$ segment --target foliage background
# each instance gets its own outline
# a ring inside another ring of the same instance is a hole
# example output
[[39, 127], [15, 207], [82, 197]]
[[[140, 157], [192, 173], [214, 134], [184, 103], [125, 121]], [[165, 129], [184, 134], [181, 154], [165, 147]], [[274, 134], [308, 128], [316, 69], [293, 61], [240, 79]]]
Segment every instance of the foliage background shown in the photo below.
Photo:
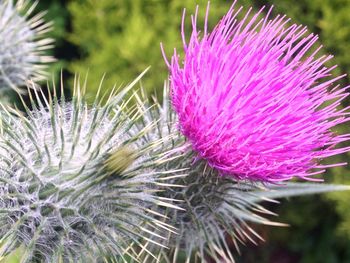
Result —
[[[75, 72], [84, 76], [88, 72], [89, 83], [88, 91], [92, 99], [102, 77], [106, 73], [104, 85], [106, 89], [128, 83], [151, 64], [151, 69], [143, 80], [144, 86], [151, 92], [160, 92], [167, 73], [158, 43], [163, 42], [168, 56], [175, 47], [181, 48], [180, 26], [182, 10], [185, 6], [188, 14], [194, 12], [197, 3], [200, 7], [200, 25], [202, 25], [207, 0], [45, 0], [40, 0], [37, 10], [48, 10], [47, 20], [53, 20], [56, 26], [51, 34], [57, 41], [54, 54], [59, 61], [51, 69], [57, 79], [62, 68], [67, 90], [71, 84]], [[258, 231], [265, 237], [267, 243], [262, 243], [257, 247], [251, 245], [242, 249], [241, 256], [238, 261], [245, 263], [252, 262], [283, 263], [295, 262], [310, 263], [350, 262], [350, 193], [343, 193], [283, 200], [282, 205], [272, 206], [273, 210], [280, 214], [278, 220], [290, 224], [291, 228], [258, 227]], [[250, 5], [256, 10], [264, 6], [275, 6], [273, 14], [283, 13], [292, 18], [292, 22], [306, 24], [310, 31], [319, 34], [320, 42], [325, 46], [324, 51], [336, 55], [331, 63], [339, 65], [334, 74], [350, 73], [350, 4], [350, 0], [239, 0], [237, 5], [243, 5], [246, 11]], [[210, 24], [211, 28], [227, 10], [232, 3], [232, 0], [211, 0]], [[326, 181], [350, 184], [350, 173], [349, 166], [332, 169], [325, 174]], [[345, 85], [350, 82], [347, 76], [340, 84]], [[348, 160], [349, 156], [343, 155], [341, 159]], [[187, 16], [188, 26], [191, 19]], [[348, 127], [339, 127], [339, 131]]]

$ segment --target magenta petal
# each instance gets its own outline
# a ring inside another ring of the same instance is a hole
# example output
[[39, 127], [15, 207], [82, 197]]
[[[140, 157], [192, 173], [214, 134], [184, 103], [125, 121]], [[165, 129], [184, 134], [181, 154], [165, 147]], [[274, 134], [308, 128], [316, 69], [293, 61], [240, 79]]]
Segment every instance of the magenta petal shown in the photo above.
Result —
[[[236, 22], [236, 17], [240, 10], [235, 11], [234, 4], [211, 33], [207, 30], [207, 21], [201, 34], [196, 25], [197, 13], [192, 18], [192, 34], [187, 44], [185, 40], [184, 24], [182, 28], [185, 57], [182, 61], [176, 52], [168, 63], [170, 74], [172, 104], [179, 117], [180, 129], [190, 142], [200, 158], [206, 159], [211, 166], [217, 168], [223, 175], [231, 175], [238, 179], [247, 179], [272, 182], [289, 180], [294, 177], [311, 180], [310, 176], [321, 173], [322, 167], [318, 160], [348, 151], [349, 147], [336, 148], [336, 145], [349, 139], [349, 134], [335, 135], [330, 128], [349, 120], [347, 110], [338, 109], [341, 101], [348, 96], [344, 88], [333, 87], [334, 83], [344, 76], [330, 78], [333, 67], [328, 68], [325, 64], [332, 56], [316, 56], [321, 48], [314, 47], [318, 37], [308, 33], [306, 28], [295, 24], [288, 26], [290, 20], [283, 15], [270, 20], [269, 15], [259, 20], [263, 10], [252, 16], [250, 9], [243, 20]], [[206, 22], [209, 15], [207, 9]]]

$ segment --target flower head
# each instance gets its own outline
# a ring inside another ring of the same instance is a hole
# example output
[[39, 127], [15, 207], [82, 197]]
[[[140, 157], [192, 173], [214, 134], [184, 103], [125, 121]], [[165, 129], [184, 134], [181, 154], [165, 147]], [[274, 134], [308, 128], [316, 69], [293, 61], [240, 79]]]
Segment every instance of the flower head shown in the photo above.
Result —
[[53, 40], [42, 36], [51, 28], [51, 23], [46, 23], [43, 19], [44, 12], [32, 15], [33, 10], [38, 2], [32, 4], [27, 0], [20, 0], [15, 4], [10, 0], [5, 0], [0, 3], [0, 89], [9, 88], [17, 89], [20, 86], [24, 85], [27, 80], [31, 79], [35, 81], [40, 80], [47, 74], [44, 70], [47, 62], [53, 61], [52, 57], [45, 55], [45, 51], [51, 47]]
[[198, 8], [192, 20], [192, 32], [189, 42], [185, 42], [184, 17], [182, 24], [182, 32], [185, 56], [182, 62], [175, 51], [168, 66], [170, 70], [171, 98], [173, 106], [178, 115], [181, 131], [188, 139], [199, 158], [205, 159], [213, 167], [219, 170], [221, 174], [233, 176], [237, 179], [246, 179], [264, 181], [282, 181], [297, 177], [311, 180], [310, 176], [322, 172], [326, 166], [319, 165], [319, 160], [347, 151], [349, 148], [334, 148], [339, 143], [349, 139], [349, 135], [337, 135], [332, 132], [331, 128], [348, 120], [346, 110], [337, 110], [340, 103], [347, 95], [344, 89], [332, 84], [344, 76], [329, 78], [334, 67], [325, 66], [332, 56], [317, 56], [321, 48], [314, 48], [317, 38], [315, 34], [308, 34], [306, 28], [295, 24], [289, 26], [289, 20], [284, 16], [278, 16], [271, 20], [268, 15], [260, 19], [263, 9], [254, 15], [249, 10], [241, 21], [237, 19], [241, 9], [236, 10], [235, 3], [211, 33], [207, 30], [208, 10], [203, 32], [198, 32], [196, 23]]
[[[253, 224], [259, 224], [279, 226], [283, 224], [270, 220], [268, 215], [275, 214], [267, 210], [261, 202], [272, 201], [281, 198], [334, 191], [349, 190], [349, 186], [332, 185], [320, 183], [308, 183], [304, 182], [296, 183], [287, 182], [270, 184], [247, 181], [238, 181], [232, 177], [218, 176], [218, 170], [209, 166], [205, 160], [193, 162], [195, 154], [190, 148], [184, 137], [179, 131], [177, 125], [177, 116], [171, 108], [168, 94], [169, 87], [165, 85], [162, 105], [155, 101], [155, 106], [151, 107], [152, 103], [144, 97], [138, 100], [138, 106], [143, 112], [140, 125], [149, 125], [157, 120], [157, 125], [153, 126], [153, 131], [148, 133], [150, 141], [155, 141], [169, 137], [173, 140], [173, 151], [182, 153], [175, 158], [165, 159], [163, 165], [155, 167], [155, 171], [167, 174], [167, 184], [164, 189], [157, 194], [165, 200], [177, 200], [176, 205], [181, 209], [168, 209], [158, 206], [153, 209], [160, 215], [166, 215], [169, 220], [169, 224], [174, 227], [176, 234], [170, 235], [167, 240], [155, 237], [156, 242], [164, 244], [168, 248], [153, 246], [146, 241], [145, 246], [156, 256], [153, 260], [148, 253], [142, 262], [181, 262], [204, 261], [209, 258], [214, 262], [234, 262], [236, 251], [228, 248], [233, 243], [239, 251], [240, 245], [250, 241], [254, 242], [262, 238], [254, 229]], [[159, 229], [155, 233], [162, 234], [163, 230]], [[171, 171], [181, 171], [176, 175]], [[165, 219], [159, 217], [160, 221]]]

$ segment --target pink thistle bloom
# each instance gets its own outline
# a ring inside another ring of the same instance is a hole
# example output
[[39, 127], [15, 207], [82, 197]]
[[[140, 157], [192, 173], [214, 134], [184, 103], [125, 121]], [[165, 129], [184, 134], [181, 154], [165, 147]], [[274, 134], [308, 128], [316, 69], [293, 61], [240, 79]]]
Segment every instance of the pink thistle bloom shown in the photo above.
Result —
[[233, 5], [212, 32], [208, 32], [207, 26], [208, 14], [207, 10], [203, 34], [199, 32], [196, 25], [198, 9], [192, 19], [192, 32], [188, 45], [185, 40], [184, 23], [185, 12], [182, 21], [182, 34], [185, 55], [184, 60], [180, 62], [176, 50], [170, 62], [166, 61], [170, 71], [171, 93], [172, 104], [178, 115], [180, 129], [188, 139], [199, 158], [205, 159], [213, 167], [219, 170], [224, 175], [232, 176], [238, 179], [246, 179], [267, 182], [275, 182], [288, 180], [294, 177], [313, 180], [310, 176], [324, 172], [325, 168], [344, 164], [321, 165], [319, 161], [327, 157], [346, 152], [350, 147], [335, 147], [341, 142], [349, 140], [349, 134], [337, 135], [330, 130], [333, 126], [349, 121], [348, 108], [338, 109], [342, 100], [349, 95], [343, 89], [333, 84], [345, 76], [331, 77], [331, 72], [336, 66], [330, 67], [324, 66], [333, 56], [316, 56], [322, 47], [314, 48], [318, 36], [307, 33], [306, 27], [295, 24], [288, 26], [289, 20], [284, 16], [278, 16], [271, 20], [269, 16], [271, 9], [263, 19], [259, 19], [263, 9], [250, 18], [251, 8], [240, 22], [236, 18], [241, 9], [235, 10]]

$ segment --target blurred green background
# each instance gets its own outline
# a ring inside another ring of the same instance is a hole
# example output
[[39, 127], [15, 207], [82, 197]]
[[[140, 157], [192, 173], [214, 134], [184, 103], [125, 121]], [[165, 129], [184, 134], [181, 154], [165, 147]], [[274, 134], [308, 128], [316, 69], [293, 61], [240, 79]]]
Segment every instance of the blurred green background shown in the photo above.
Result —
[[[147, 67], [152, 67], [142, 81], [149, 92], [160, 92], [167, 74], [160, 50], [160, 41], [164, 44], [166, 52], [169, 57], [174, 47], [181, 48], [180, 26], [183, 7], [187, 9], [188, 15], [194, 12], [197, 3], [200, 7], [199, 25], [202, 25], [207, 1], [201, 0], [41, 0], [37, 10], [48, 10], [47, 20], [54, 20], [55, 27], [51, 35], [57, 40], [54, 55], [60, 61], [51, 67], [57, 78], [62, 67], [67, 91], [72, 84], [72, 79], [75, 73], [85, 76], [88, 71], [88, 95], [93, 98], [102, 77], [105, 73], [104, 89], [126, 84], [132, 80]], [[341, 193], [283, 200], [281, 205], [275, 205], [270, 208], [281, 215], [276, 220], [289, 223], [291, 228], [257, 227], [258, 231], [267, 240], [258, 246], [250, 245], [243, 247], [237, 262], [288, 263], [294, 262], [313, 263], [350, 262], [350, 193]], [[257, 11], [264, 5], [269, 6], [274, 5], [273, 15], [281, 13], [291, 17], [293, 23], [301, 23], [309, 27], [309, 31], [319, 34], [320, 41], [324, 46], [323, 52], [336, 55], [331, 64], [339, 65], [334, 74], [350, 73], [350, 0], [305, 0], [301, 1], [289, 0], [239, 0], [237, 5], [243, 5], [246, 9], [251, 6]], [[233, 1], [212, 0], [210, 11], [210, 27], [216, 24], [220, 17], [225, 14]], [[350, 173], [349, 166], [332, 169], [325, 174], [326, 181], [350, 184]], [[344, 85], [350, 82], [348, 76], [340, 83]], [[347, 160], [348, 156], [343, 155], [337, 159]], [[337, 127], [340, 132], [347, 127]], [[187, 16], [188, 26], [191, 19]]]

